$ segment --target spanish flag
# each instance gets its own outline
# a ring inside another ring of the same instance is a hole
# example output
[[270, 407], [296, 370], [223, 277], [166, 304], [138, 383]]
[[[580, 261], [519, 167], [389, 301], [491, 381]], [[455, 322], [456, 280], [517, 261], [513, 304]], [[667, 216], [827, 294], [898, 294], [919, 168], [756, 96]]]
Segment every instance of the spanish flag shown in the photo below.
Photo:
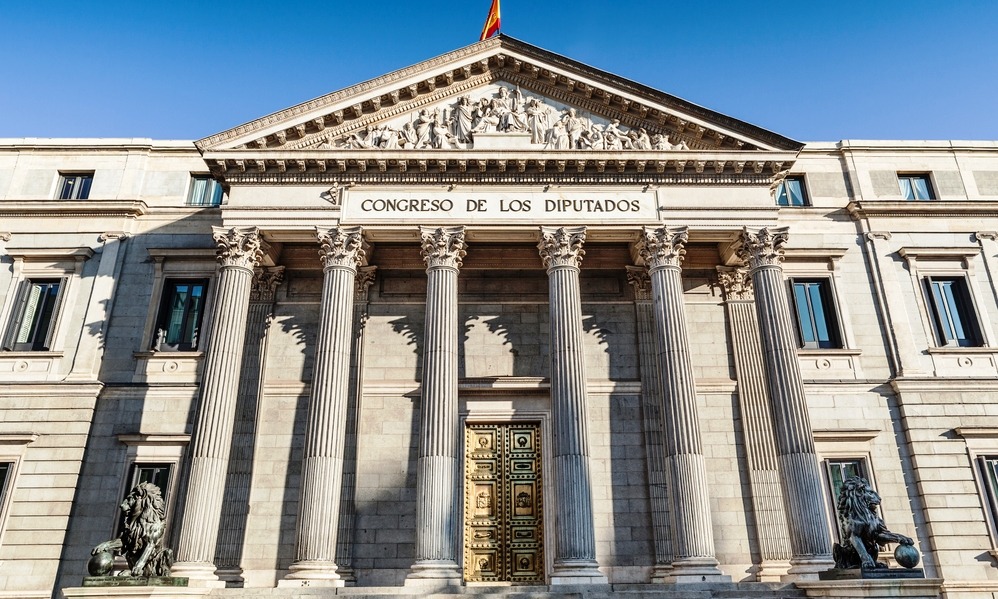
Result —
[[480, 41], [484, 40], [492, 36], [498, 32], [500, 28], [500, 13], [499, 0], [492, 0], [491, 6], [488, 14], [480, 37]]

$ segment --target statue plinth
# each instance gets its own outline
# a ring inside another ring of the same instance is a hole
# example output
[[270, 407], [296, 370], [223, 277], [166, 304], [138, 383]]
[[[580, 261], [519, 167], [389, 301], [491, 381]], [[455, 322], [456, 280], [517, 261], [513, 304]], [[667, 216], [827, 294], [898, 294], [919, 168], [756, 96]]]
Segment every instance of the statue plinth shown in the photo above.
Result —
[[834, 568], [818, 573], [819, 580], [827, 581], [836, 580], [883, 580], [906, 579], [925, 579], [923, 568], [887, 568], [865, 569], [858, 568], [852, 569], [843, 569]]
[[160, 577], [104, 576], [90, 576], [83, 579], [82, 587], [121, 587], [144, 586], [187, 587], [189, 578], [184, 577], [174, 577], [170, 576]]

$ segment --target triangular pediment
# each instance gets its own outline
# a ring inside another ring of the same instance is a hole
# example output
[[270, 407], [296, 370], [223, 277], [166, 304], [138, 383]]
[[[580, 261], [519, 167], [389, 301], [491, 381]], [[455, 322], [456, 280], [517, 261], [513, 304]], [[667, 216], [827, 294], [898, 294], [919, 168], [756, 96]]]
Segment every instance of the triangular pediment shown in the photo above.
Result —
[[253, 151], [292, 158], [302, 152], [368, 153], [513, 149], [528, 151], [607, 151], [725, 153], [759, 152], [795, 155], [803, 145], [780, 135], [502, 35], [333, 93], [195, 142], [204, 154]]

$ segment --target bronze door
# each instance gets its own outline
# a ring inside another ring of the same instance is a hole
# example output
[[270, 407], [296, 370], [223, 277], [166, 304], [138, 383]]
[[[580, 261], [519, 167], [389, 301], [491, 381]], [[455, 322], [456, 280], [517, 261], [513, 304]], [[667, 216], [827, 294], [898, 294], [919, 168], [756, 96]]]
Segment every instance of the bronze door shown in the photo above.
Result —
[[464, 575], [467, 582], [480, 582], [544, 583], [542, 528], [540, 426], [535, 423], [522, 424], [468, 424], [466, 429]]

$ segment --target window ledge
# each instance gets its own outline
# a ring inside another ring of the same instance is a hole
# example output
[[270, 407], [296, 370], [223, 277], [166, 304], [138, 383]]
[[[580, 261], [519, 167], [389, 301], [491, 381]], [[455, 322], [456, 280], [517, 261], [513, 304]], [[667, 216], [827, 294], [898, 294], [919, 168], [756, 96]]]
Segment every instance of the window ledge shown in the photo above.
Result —
[[930, 347], [926, 349], [929, 354], [973, 354], [984, 355], [991, 354], [998, 352], [998, 348], [985, 346], [981, 347], [941, 346], [943, 347]]
[[824, 355], [847, 356], [858, 356], [862, 354], [862, 350], [847, 348], [801, 348], [796, 351], [798, 351], [798, 355], [811, 357]]
[[42, 351], [20, 350], [16, 351], [12, 350], [3, 350], [0, 354], [0, 358], [30, 358], [34, 359], [45, 358], [62, 358], [65, 352], [59, 351]]
[[133, 353], [137, 363], [132, 382], [145, 383], [157, 383], [161, 382], [176, 384], [197, 382], [204, 352], [148, 351]]
[[958, 427], [954, 429], [955, 434], [963, 438], [998, 438], [998, 427], [964, 426], [966, 427]]
[[870, 441], [883, 432], [879, 429], [853, 428], [847, 428], [843, 429], [814, 429], [813, 434], [815, 441], [838, 441], [842, 442], [849, 441]]
[[135, 352], [134, 357], [150, 360], [163, 359], [199, 359], [204, 355], [204, 351], [174, 351], [165, 350], [161, 351], [157, 351]]

